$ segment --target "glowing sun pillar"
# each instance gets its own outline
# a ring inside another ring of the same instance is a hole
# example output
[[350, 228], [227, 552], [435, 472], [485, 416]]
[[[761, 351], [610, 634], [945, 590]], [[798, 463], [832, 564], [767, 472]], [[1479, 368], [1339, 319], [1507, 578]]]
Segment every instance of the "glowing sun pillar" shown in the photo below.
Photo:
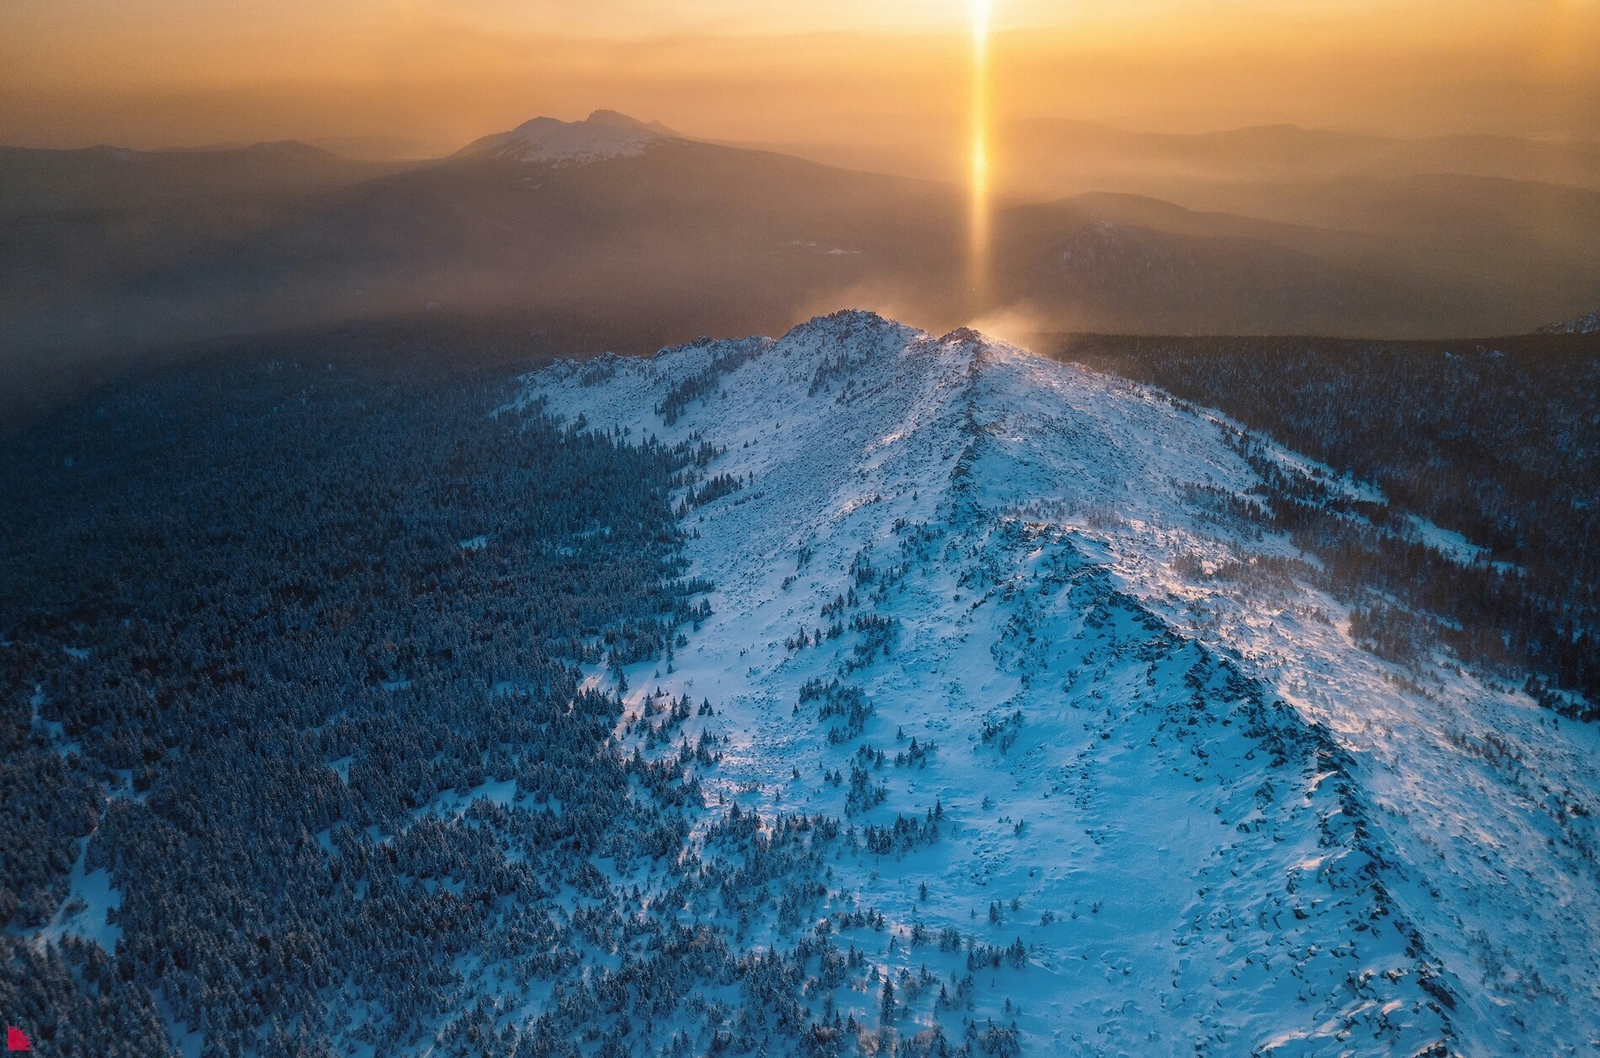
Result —
[[990, 301], [991, 248], [990, 157], [989, 35], [992, 0], [971, 0], [971, 67], [968, 160], [967, 276], [968, 297], [973, 312], [982, 312]]

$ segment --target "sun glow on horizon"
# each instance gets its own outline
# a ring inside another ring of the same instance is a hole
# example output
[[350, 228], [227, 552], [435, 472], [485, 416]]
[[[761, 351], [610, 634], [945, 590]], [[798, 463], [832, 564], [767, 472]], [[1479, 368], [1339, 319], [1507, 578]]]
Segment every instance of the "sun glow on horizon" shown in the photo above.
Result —
[[987, 308], [990, 294], [991, 192], [990, 96], [989, 73], [989, 34], [992, 11], [991, 0], [972, 0], [972, 37], [970, 101], [968, 237], [968, 294], [973, 312], [978, 314]]

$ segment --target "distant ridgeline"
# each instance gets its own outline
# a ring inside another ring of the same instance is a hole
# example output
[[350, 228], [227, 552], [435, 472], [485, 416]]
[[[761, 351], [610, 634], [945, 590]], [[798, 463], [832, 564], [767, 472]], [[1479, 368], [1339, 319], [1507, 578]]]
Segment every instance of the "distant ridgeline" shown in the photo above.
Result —
[[[1288, 337], [1179, 337], [1075, 336], [1059, 344], [1056, 356], [1160, 386], [1182, 399], [1219, 409], [1245, 426], [1381, 488], [1388, 503], [1350, 501], [1258, 452], [1251, 462], [1266, 481], [1271, 506], [1247, 511], [1323, 559], [1325, 587], [1357, 606], [1353, 631], [1383, 656], [1402, 661], [1430, 643], [1443, 642], [1470, 662], [1528, 668], [1540, 675], [1528, 689], [1568, 715], [1600, 719], [1600, 336], [1584, 318], [1534, 335], [1475, 341], [1400, 342]], [[1409, 513], [1465, 536], [1470, 554], [1449, 554], [1409, 530]], [[1553, 693], [1552, 688], [1581, 692], [1588, 702]]]
[[[284, 361], [223, 369], [195, 368], [119, 387], [5, 443], [0, 580], [0, 800], [0, 922], [6, 925], [0, 1008], [46, 1055], [171, 1055], [173, 1033], [203, 1032], [204, 1054], [333, 1055], [330, 1035], [389, 1054], [467, 1010], [437, 1053], [541, 1053], [484, 1025], [470, 981], [476, 965], [545, 982], [640, 930], [657, 932], [661, 959], [727, 976], [732, 958], [721, 937], [641, 922], [593, 862], [676, 857], [700, 791], [674, 763], [645, 765], [605, 749], [620, 711], [616, 696], [580, 690], [579, 662], [625, 664], [670, 652], [674, 626], [707, 613], [679, 572], [668, 485], [693, 452], [558, 427], [536, 411], [489, 414], [507, 395], [504, 384]], [[649, 959], [613, 981], [671, 1006], [678, 984]], [[566, 1023], [542, 1034], [546, 1047], [567, 1039]]]

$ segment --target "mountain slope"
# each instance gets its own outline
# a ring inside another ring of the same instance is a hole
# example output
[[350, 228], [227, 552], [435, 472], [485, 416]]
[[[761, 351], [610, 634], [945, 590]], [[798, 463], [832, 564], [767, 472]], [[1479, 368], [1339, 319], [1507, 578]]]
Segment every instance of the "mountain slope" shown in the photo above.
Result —
[[1040, 359], [963, 330], [939, 338], [857, 311], [814, 320], [779, 339], [703, 340], [641, 360], [608, 356], [516, 377], [276, 349], [123, 383], [6, 443], [7, 538], [0, 719], [13, 826], [0, 844], [0, 1000], [42, 1049], [75, 1053], [194, 1053], [482, 1056], [1151, 1054], [1575, 1054], [1594, 1047], [1597, 998], [1596, 731], [1508, 666], [1485, 676], [1424, 640], [1396, 663], [1354, 645], [1372, 639], [1340, 578], [1263, 513], [1306, 494], [1374, 531], [1386, 521], [1439, 547], [1471, 553], [1471, 544], [1419, 519], [1381, 518], [1380, 494], [1160, 392]]
[[[1141, 389], [958, 332], [937, 339], [864, 313], [839, 313], [781, 338], [699, 343], [641, 361], [607, 358], [530, 375], [528, 395], [577, 423], [708, 445], [709, 466], [683, 492], [691, 573], [715, 581], [711, 614], [666, 664], [628, 670], [628, 708], [646, 718], [660, 694], [708, 697], [727, 750], [705, 788], [763, 814], [825, 812], [864, 830], [868, 850], [833, 860], [820, 914], [857, 901], [884, 909], [889, 937], [865, 937], [874, 980], [915, 981], [917, 968], [976, 977], [969, 1015], [915, 997], [885, 1020], [870, 997], [829, 994], [869, 1034], [909, 1036], [971, 1017], [973, 1038], [1013, 1022], [1024, 1050], [1090, 1054], [1198, 1049], [1200, 1053], [1569, 1053], [1596, 1036], [1599, 884], [1594, 866], [1595, 731], [1550, 720], [1527, 696], [1438, 661], [1403, 671], [1353, 647], [1340, 605], [1295, 577], [1296, 549], [1227, 513], [1260, 483], [1223, 421]], [[949, 953], [916, 940], [971, 931], [997, 955]], [[778, 942], [783, 934], [753, 924], [752, 943]]]
[[[1445, 640], [1453, 653], [1482, 665], [1533, 669], [1540, 679], [1600, 701], [1600, 669], [1592, 631], [1600, 621], [1600, 556], [1592, 542], [1600, 532], [1600, 480], [1585, 470], [1600, 459], [1600, 334], [1546, 333], [1467, 342], [1393, 343], [1312, 338], [1117, 338], [1082, 335], [1041, 344], [1059, 357], [1156, 386], [1184, 400], [1221, 410], [1247, 427], [1384, 490], [1388, 505], [1360, 507], [1360, 519], [1341, 519], [1315, 498], [1316, 488], [1278, 490], [1300, 494], [1277, 504], [1267, 527], [1288, 530], [1324, 561], [1323, 584], [1369, 611], [1381, 611], [1397, 600], [1422, 615], [1427, 639]], [[1419, 537], [1375, 530], [1404, 524], [1408, 512], [1459, 535], [1452, 562], [1430, 554]]]

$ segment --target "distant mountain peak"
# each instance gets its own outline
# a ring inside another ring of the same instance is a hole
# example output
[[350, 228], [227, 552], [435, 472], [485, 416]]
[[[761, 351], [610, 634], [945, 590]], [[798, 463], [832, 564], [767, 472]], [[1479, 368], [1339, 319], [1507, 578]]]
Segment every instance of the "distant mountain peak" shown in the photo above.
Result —
[[645, 122], [612, 110], [595, 110], [584, 121], [568, 122], [547, 116], [536, 117], [507, 132], [489, 135], [473, 142], [457, 153], [458, 157], [486, 156], [554, 166], [578, 166], [610, 158], [636, 156], [660, 140], [674, 138], [677, 134], [658, 121]]
[[1583, 334], [1600, 333], [1600, 310], [1580, 317], [1562, 322], [1548, 325], [1539, 328], [1539, 333], [1550, 334]]
[[595, 125], [614, 128], [640, 130], [652, 132], [659, 136], [674, 137], [676, 133], [659, 121], [644, 122], [617, 111], [606, 109], [597, 109], [589, 115], [584, 124]]

